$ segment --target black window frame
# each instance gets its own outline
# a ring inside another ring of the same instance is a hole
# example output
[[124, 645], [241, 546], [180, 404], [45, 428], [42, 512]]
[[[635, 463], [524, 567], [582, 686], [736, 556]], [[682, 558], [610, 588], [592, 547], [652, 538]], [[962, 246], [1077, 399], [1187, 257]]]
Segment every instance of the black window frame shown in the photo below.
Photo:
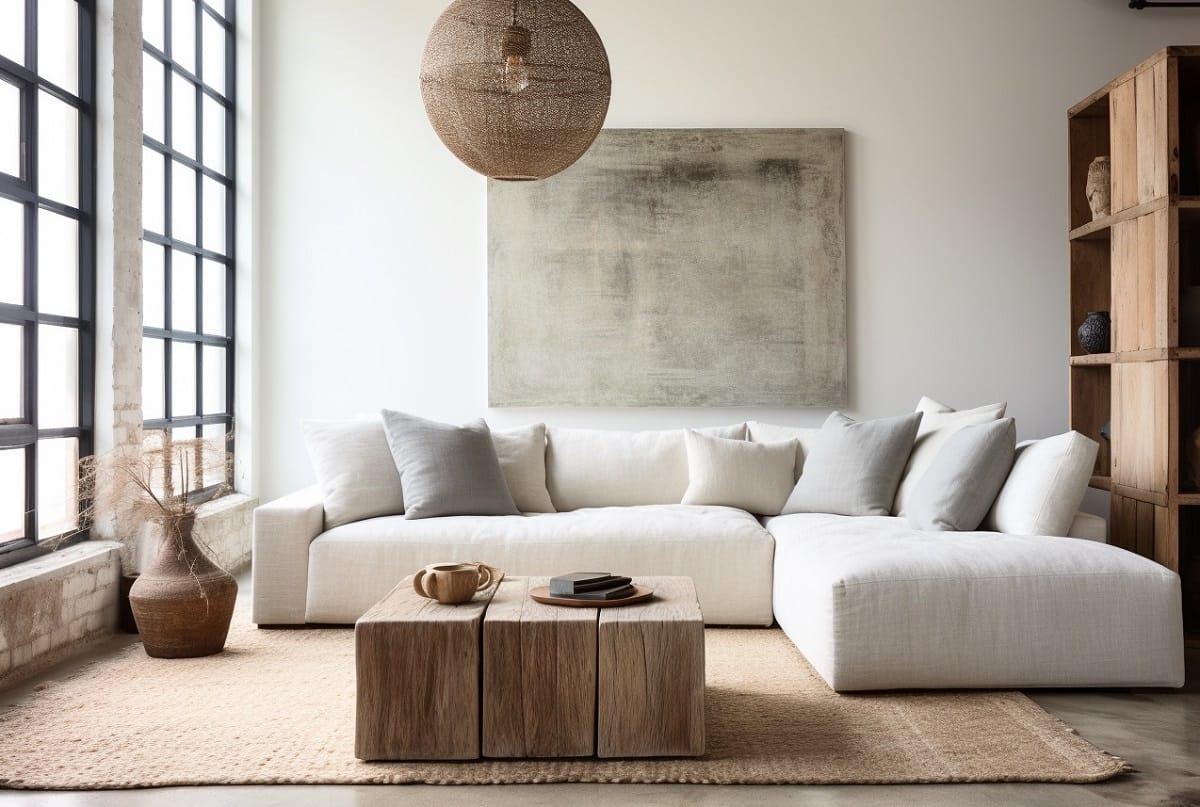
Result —
[[[224, 10], [205, 0], [194, 0], [194, 71], [186, 69], [173, 58], [173, 0], [143, 0], [163, 5], [163, 45], [162, 49], [143, 38], [142, 50], [163, 72], [163, 142], [143, 133], [144, 157], [148, 151], [163, 162], [163, 234], [143, 229], [143, 240], [163, 248], [163, 327], [143, 327], [143, 338], [159, 339], [163, 346], [163, 417], [142, 420], [144, 431], [163, 431], [167, 455], [178, 429], [193, 428], [196, 441], [203, 440], [203, 426], [224, 424], [227, 450], [233, 451], [236, 307], [236, 43], [235, 0], [223, 0]], [[173, 162], [178, 162], [196, 173], [195, 210], [195, 245], [173, 237]], [[195, 263], [195, 332], [173, 329], [173, 263], [176, 253], [188, 255]], [[195, 158], [173, 148], [173, 77], [177, 75], [195, 87]], [[195, 415], [174, 416], [172, 345], [178, 342], [195, 346]], [[218, 183], [226, 190], [224, 255], [201, 245], [204, 239], [204, 178]], [[204, 259], [224, 266], [224, 335], [204, 334]], [[222, 414], [204, 414], [204, 349], [205, 345], [225, 348], [225, 400]], [[220, 28], [225, 38], [223, 94], [204, 82], [203, 21], [207, 14]], [[206, 96], [224, 109], [224, 174], [204, 164], [204, 100]], [[223, 483], [219, 483], [191, 491], [191, 498], [197, 502], [211, 497]]]
[[[22, 326], [23, 346], [20, 374], [22, 417], [0, 420], [0, 450], [22, 450], [25, 455], [25, 516], [23, 537], [0, 543], [0, 569], [49, 551], [48, 542], [60, 547], [64, 540], [84, 540], [89, 536], [86, 528], [40, 540], [37, 508], [38, 444], [42, 439], [77, 438], [79, 458], [92, 454], [94, 437], [96, 267], [96, 56], [96, 0], [72, 0], [78, 4], [78, 93], [72, 93], [40, 76], [37, 69], [38, 0], [24, 0], [25, 30], [24, 65], [0, 55], [0, 73], [20, 90], [21, 177], [0, 174], [0, 197], [20, 203], [24, 211], [23, 304], [0, 303], [0, 323]], [[40, 98], [42, 91], [79, 111], [78, 152], [79, 163], [77, 207], [39, 196], [38, 135]], [[38, 428], [38, 325], [68, 326], [78, 332], [77, 427]], [[78, 220], [78, 316], [72, 317], [38, 311], [38, 223], [40, 209]]]

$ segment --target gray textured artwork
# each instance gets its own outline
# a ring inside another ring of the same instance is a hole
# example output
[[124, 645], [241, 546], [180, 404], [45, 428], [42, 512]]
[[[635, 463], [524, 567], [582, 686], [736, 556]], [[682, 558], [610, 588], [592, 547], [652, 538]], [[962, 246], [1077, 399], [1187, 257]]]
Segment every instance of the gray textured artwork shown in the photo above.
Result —
[[843, 129], [615, 130], [603, 130], [591, 149], [571, 168], [549, 179], [531, 183], [488, 182], [489, 311], [489, 401], [491, 406], [840, 406], [847, 401], [847, 379]]

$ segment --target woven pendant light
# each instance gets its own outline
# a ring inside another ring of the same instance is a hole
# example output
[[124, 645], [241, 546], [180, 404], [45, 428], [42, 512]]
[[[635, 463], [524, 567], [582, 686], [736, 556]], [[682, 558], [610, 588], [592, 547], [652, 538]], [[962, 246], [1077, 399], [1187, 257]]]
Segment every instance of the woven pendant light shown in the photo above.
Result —
[[430, 122], [447, 148], [466, 165], [486, 176], [504, 180], [537, 180], [556, 174], [571, 165], [588, 149], [604, 123], [610, 97], [611, 79], [605, 48], [591, 23], [570, 0], [456, 0], [443, 12], [428, 37], [421, 69], [422, 96]]

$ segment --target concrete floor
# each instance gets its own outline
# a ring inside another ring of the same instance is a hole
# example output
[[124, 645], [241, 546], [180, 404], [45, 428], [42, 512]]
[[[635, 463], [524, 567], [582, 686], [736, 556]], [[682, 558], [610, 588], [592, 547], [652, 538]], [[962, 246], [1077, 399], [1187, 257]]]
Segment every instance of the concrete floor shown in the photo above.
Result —
[[[681, 805], [772, 807], [776, 805], [857, 805], [887, 807], [958, 807], [966, 805], [1026, 805], [1030, 807], [1085, 807], [1105, 805], [1160, 805], [1164, 807], [1200, 807], [1200, 646], [1188, 646], [1188, 685], [1177, 691], [1078, 690], [1030, 691], [1030, 696], [1099, 747], [1129, 761], [1137, 770], [1108, 782], [1091, 785], [1008, 784], [980, 785], [822, 786], [572, 785], [442, 786], [237, 786], [151, 789], [137, 791], [41, 792], [0, 790], [0, 807], [140, 807], [147, 805], [246, 807], [368, 807], [400, 805], [451, 807], [543, 807], [562, 807], [567, 804], [671, 807]], [[41, 681], [57, 677], [132, 640], [118, 636], [109, 644], [50, 670], [4, 694], [17, 699]], [[249, 593], [249, 580], [242, 580], [241, 597]]]

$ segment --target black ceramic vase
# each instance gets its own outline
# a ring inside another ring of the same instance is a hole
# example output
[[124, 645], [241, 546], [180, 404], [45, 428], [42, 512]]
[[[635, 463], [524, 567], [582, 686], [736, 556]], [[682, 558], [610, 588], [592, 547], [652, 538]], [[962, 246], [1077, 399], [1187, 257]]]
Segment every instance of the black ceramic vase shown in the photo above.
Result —
[[1110, 316], [1108, 311], [1094, 311], [1088, 313], [1087, 317], [1077, 330], [1077, 339], [1080, 347], [1088, 354], [1107, 353], [1110, 349]]

